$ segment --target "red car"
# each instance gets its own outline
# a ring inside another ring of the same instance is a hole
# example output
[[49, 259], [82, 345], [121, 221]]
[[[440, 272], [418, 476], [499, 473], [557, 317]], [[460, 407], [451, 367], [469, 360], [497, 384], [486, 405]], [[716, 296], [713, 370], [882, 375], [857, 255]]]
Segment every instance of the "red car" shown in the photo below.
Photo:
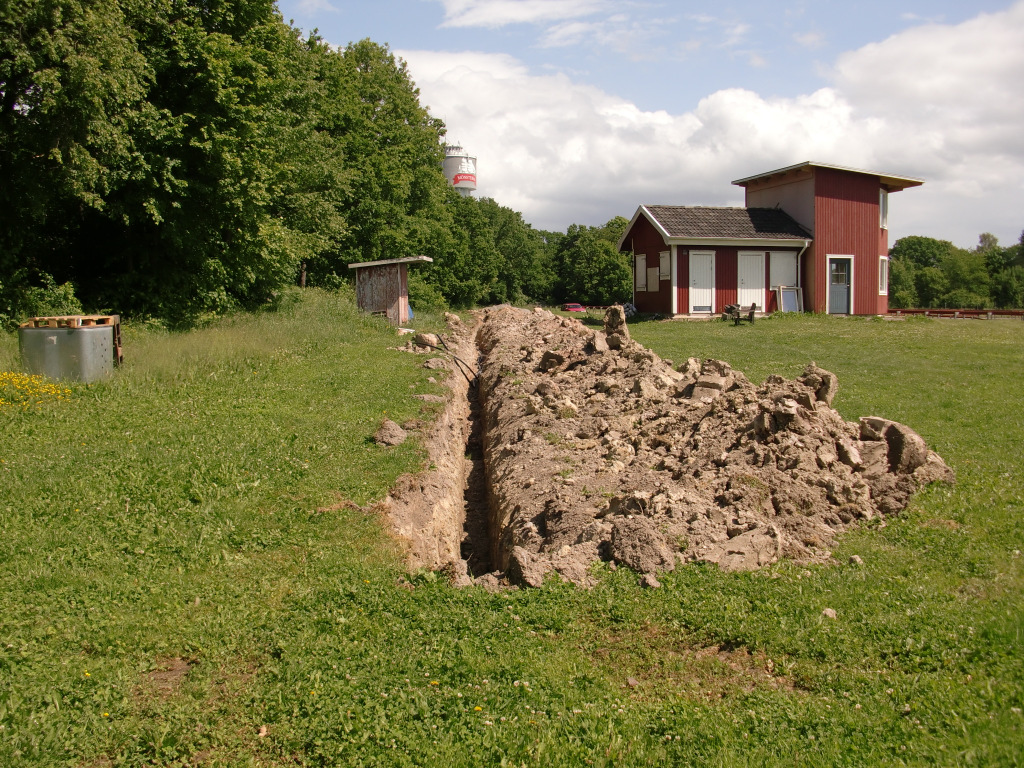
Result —
[[573, 312], [584, 312], [587, 310], [581, 304], [577, 303], [566, 303], [562, 305], [562, 311]]

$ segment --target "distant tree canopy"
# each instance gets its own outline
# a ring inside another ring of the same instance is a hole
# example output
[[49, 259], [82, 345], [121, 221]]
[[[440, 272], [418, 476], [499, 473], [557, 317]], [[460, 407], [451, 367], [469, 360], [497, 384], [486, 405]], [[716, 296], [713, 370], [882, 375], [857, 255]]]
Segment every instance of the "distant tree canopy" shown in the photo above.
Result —
[[347, 263], [423, 253], [435, 259], [422, 276], [432, 296], [454, 305], [547, 298], [553, 283], [548, 245], [517, 213], [488, 200], [461, 198], [441, 172], [444, 126], [423, 107], [405, 65], [384, 46], [365, 39], [337, 51], [315, 35], [303, 38], [282, 20], [272, 0], [20, 0], [0, 18], [0, 246], [0, 322], [31, 311], [79, 305], [188, 323], [209, 314], [264, 305], [284, 286], [294, 282], [304, 262], [311, 285], [333, 286], [350, 278]]
[[629, 258], [617, 250], [617, 243], [628, 225], [628, 221], [622, 217], [616, 217], [601, 227], [570, 226], [557, 245], [554, 257], [556, 279], [554, 287], [554, 297], [556, 301], [573, 301], [601, 306], [628, 301], [632, 298], [632, 274]]
[[978, 247], [969, 250], [957, 248], [951, 242], [918, 236], [906, 237], [896, 241], [888, 253], [891, 257], [889, 295], [892, 308], [924, 307], [973, 308], [1024, 308], [1024, 231], [1020, 241], [1013, 246], [1001, 247], [994, 235], [987, 233], [980, 234]]

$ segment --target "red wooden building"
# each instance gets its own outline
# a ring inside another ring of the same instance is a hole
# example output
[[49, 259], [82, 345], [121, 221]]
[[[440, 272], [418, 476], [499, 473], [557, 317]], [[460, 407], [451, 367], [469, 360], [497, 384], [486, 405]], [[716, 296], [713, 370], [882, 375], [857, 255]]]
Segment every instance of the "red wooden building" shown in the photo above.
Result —
[[619, 251], [633, 253], [634, 279], [634, 303], [640, 311], [677, 316], [715, 315], [728, 304], [757, 305], [760, 312], [776, 311], [779, 286], [798, 289], [804, 309], [820, 313], [873, 315], [888, 311], [888, 263], [887, 194], [924, 183], [918, 179], [812, 162], [806, 162], [732, 182], [745, 188], [745, 208], [646, 205], [639, 208], [619, 243]]

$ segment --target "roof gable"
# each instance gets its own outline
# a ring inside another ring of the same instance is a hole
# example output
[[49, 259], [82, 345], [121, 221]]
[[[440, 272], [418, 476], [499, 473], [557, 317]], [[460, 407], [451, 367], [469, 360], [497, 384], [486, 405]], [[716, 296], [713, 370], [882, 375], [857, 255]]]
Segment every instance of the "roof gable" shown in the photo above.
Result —
[[745, 187], [754, 182], [771, 179], [773, 177], [782, 177], [795, 172], [803, 171], [812, 173], [817, 168], [827, 169], [868, 176], [872, 176], [878, 178], [881, 185], [891, 192], [898, 191], [910, 187], [919, 186], [925, 183], [922, 179], [824, 163], [808, 161], [794, 165], [758, 174], [733, 181], [732, 184]]

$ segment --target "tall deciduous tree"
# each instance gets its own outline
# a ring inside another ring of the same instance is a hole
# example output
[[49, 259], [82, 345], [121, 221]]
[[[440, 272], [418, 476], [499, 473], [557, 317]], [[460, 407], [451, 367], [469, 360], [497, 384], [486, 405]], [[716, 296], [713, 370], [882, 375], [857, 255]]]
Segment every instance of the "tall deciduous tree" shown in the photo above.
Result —
[[615, 243], [623, 228], [617, 217], [602, 227], [570, 226], [560, 243], [556, 255], [556, 267], [558, 278], [556, 285], [556, 297], [558, 301], [571, 300], [590, 304], [603, 305], [626, 301], [631, 297], [632, 283], [632, 274], [627, 258], [617, 250]]
[[33, 279], [31, 271], [73, 281], [88, 304], [182, 319], [262, 302], [293, 277], [301, 257], [327, 246], [342, 225], [331, 190], [344, 187], [340, 151], [315, 140], [301, 109], [315, 100], [310, 51], [280, 19], [272, 0], [152, 0], [86, 0], [82, 2], [22, 0], [4, 20], [0, 164], [5, 174], [2, 235], [6, 284]]
[[547, 300], [553, 278], [545, 253], [543, 236], [524, 221], [521, 214], [509, 208], [500, 205], [492, 199], [484, 198], [478, 202], [479, 209], [490, 225], [498, 258], [497, 278], [502, 284], [503, 300], [514, 302], [529, 300]]
[[108, 191], [140, 171], [140, 155], [133, 136], [138, 125], [154, 120], [154, 110], [145, 99], [152, 82], [152, 71], [136, 44], [130, 21], [118, 0], [19, 0], [6, 4], [0, 18], [0, 179], [0, 299], [10, 311], [17, 311], [18, 297], [49, 280], [53, 253], [69, 260], [75, 251], [75, 224], [86, 211], [104, 210]]
[[441, 170], [443, 123], [431, 117], [419, 101], [419, 92], [413, 83], [404, 62], [394, 56], [387, 47], [367, 39], [347, 46], [342, 55], [343, 65], [351, 90], [343, 98], [334, 129], [344, 144], [351, 174], [351, 187], [345, 210], [350, 230], [343, 239], [342, 248], [346, 258], [365, 261], [406, 256], [419, 240], [424, 218], [429, 219], [438, 214], [445, 199], [445, 180]]
[[937, 299], [936, 305], [959, 308], [983, 308], [990, 305], [990, 278], [986, 265], [985, 253], [978, 251], [969, 251], [961, 249], [956, 249], [944, 257], [941, 266], [948, 283], [948, 291]]
[[889, 254], [891, 258], [923, 268], [940, 266], [943, 258], [952, 253], [956, 249], [952, 242], [921, 236], [907, 236], [896, 241], [890, 249]]

